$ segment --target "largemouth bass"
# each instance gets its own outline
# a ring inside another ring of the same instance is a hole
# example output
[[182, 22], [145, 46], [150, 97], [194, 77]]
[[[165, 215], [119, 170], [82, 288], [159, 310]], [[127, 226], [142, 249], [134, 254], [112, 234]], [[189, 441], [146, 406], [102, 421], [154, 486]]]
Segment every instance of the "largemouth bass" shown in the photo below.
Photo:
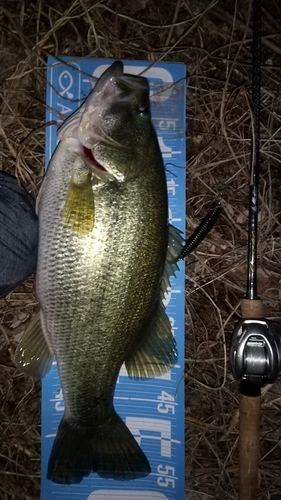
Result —
[[51, 160], [38, 200], [39, 226], [39, 246], [36, 287], [41, 309], [40, 318], [36, 317], [27, 330], [16, 352], [16, 362], [20, 369], [36, 377], [44, 377], [56, 355], [65, 404], [65, 411], [55, 439], [48, 465], [48, 478], [59, 483], [77, 483], [92, 472], [97, 472], [101, 477], [125, 480], [143, 477], [151, 472], [149, 462], [129, 430], [115, 411], [113, 404], [114, 389], [121, 366], [124, 361], [130, 377], [145, 378], [158, 376], [166, 372], [177, 360], [176, 345], [162, 301], [171, 276], [177, 269], [176, 261], [182, 247], [180, 233], [167, 224], [167, 193], [165, 173], [157, 138], [151, 121], [148, 83], [146, 78], [124, 74], [122, 62], [117, 61], [104, 73], [83, 105], [65, 121], [59, 132], [60, 142]]

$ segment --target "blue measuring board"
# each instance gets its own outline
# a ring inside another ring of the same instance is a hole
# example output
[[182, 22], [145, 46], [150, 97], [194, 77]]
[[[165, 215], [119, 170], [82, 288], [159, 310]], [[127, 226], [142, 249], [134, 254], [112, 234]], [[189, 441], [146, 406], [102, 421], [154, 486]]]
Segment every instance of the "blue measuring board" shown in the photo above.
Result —
[[[152, 471], [147, 477], [131, 481], [122, 481], [106, 480], [93, 473], [77, 485], [59, 485], [46, 479], [47, 466], [54, 438], [64, 410], [63, 396], [55, 360], [51, 370], [42, 383], [42, 465], [41, 500], [184, 500], [184, 479], [185, 475], [184, 450], [184, 320], [185, 313], [184, 286], [184, 262], [179, 262], [180, 270], [175, 278], [171, 278], [171, 286], [167, 291], [164, 301], [176, 340], [179, 354], [177, 364], [165, 375], [155, 379], [143, 380], [131, 380], [127, 375], [126, 368], [122, 366], [116, 387], [114, 402], [116, 410], [129, 428], [149, 460]], [[169, 203], [169, 221], [185, 233], [185, 120], [186, 70], [185, 65], [176, 63], [160, 63], [148, 69], [149, 63], [145, 61], [129, 61], [124, 62], [124, 72], [134, 74], [142, 73], [150, 81], [150, 93], [152, 115], [166, 169]], [[48, 60], [47, 113], [47, 122], [54, 121], [59, 125], [68, 116], [79, 107], [92, 89], [96, 80], [113, 61], [105, 59], [89, 59], [62, 57], [59, 61], [51, 56]], [[53, 125], [47, 128], [46, 139], [46, 166], [57, 144], [57, 127]]]

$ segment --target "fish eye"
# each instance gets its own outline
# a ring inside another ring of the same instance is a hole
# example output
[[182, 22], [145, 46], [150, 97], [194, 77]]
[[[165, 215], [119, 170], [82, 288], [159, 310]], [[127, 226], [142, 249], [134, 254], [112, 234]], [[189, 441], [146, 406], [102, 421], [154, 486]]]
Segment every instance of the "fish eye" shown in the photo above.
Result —
[[147, 115], [149, 112], [149, 105], [147, 104], [145, 105], [139, 105], [137, 109], [139, 114], [142, 115]]

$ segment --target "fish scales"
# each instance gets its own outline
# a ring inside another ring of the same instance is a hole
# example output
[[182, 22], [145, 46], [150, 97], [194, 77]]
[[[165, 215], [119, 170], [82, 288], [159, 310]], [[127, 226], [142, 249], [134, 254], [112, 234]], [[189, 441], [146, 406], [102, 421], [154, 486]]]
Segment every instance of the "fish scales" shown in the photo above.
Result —
[[[63, 219], [62, 212], [68, 192], [71, 160], [60, 163], [61, 152], [57, 150], [58, 158], [54, 157], [40, 203], [40, 218], [44, 231], [40, 238], [40, 246], [44, 251], [38, 262], [36, 288], [51, 339], [51, 344], [57, 356], [61, 380], [65, 390], [65, 403], [68, 412], [83, 414], [83, 406], [87, 409], [85, 419], [92, 421], [92, 410], [96, 413], [102, 410], [95, 406], [95, 399], [109, 387], [111, 398], [113, 385], [121, 365], [135, 345], [140, 328], [150, 312], [162, 276], [167, 244], [167, 203], [164, 172], [161, 163], [145, 170], [140, 178], [119, 185], [114, 181], [95, 192], [95, 222], [92, 232], [84, 237], [71, 231]], [[82, 370], [83, 375], [80, 381], [75, 374]], [[52, 282], [52, 292], [44, 285]], [[51, 259], [45, 259], [45, 252], [52, 255]], [[87, 410], [92, 402], [93, 409]], [[54, 177], [51, 168], [55, 171]]]

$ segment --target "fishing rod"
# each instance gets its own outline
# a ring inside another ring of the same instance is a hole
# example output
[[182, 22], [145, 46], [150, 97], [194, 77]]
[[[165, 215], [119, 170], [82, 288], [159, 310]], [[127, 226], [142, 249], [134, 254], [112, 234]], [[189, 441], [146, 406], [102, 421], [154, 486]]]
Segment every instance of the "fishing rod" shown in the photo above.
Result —
[[257, 252], [258, 218], [259, 168], [260, 134], [260, 74], [261, 52], [261, 0], [253, 0], [252, 6], [253, 14], [253, 34], [252, 93], [253, 127], [250, 174], [249, 203], [248, 252], [248, 265], [246, 297], [241, 301], [241, 314], [242, 318], [235, 327], [232, 338], [230, 353], [230, 362], [233, 375], [235, 379], [240, 380], [239, 423], [239, 500], [256, 500], [257, 496], [261, 399], [261, 388], [266, 384], [273, 383], [278, 377], [281, 371], [281, 325], [264, 319], [263, 305], [257, 294]]

